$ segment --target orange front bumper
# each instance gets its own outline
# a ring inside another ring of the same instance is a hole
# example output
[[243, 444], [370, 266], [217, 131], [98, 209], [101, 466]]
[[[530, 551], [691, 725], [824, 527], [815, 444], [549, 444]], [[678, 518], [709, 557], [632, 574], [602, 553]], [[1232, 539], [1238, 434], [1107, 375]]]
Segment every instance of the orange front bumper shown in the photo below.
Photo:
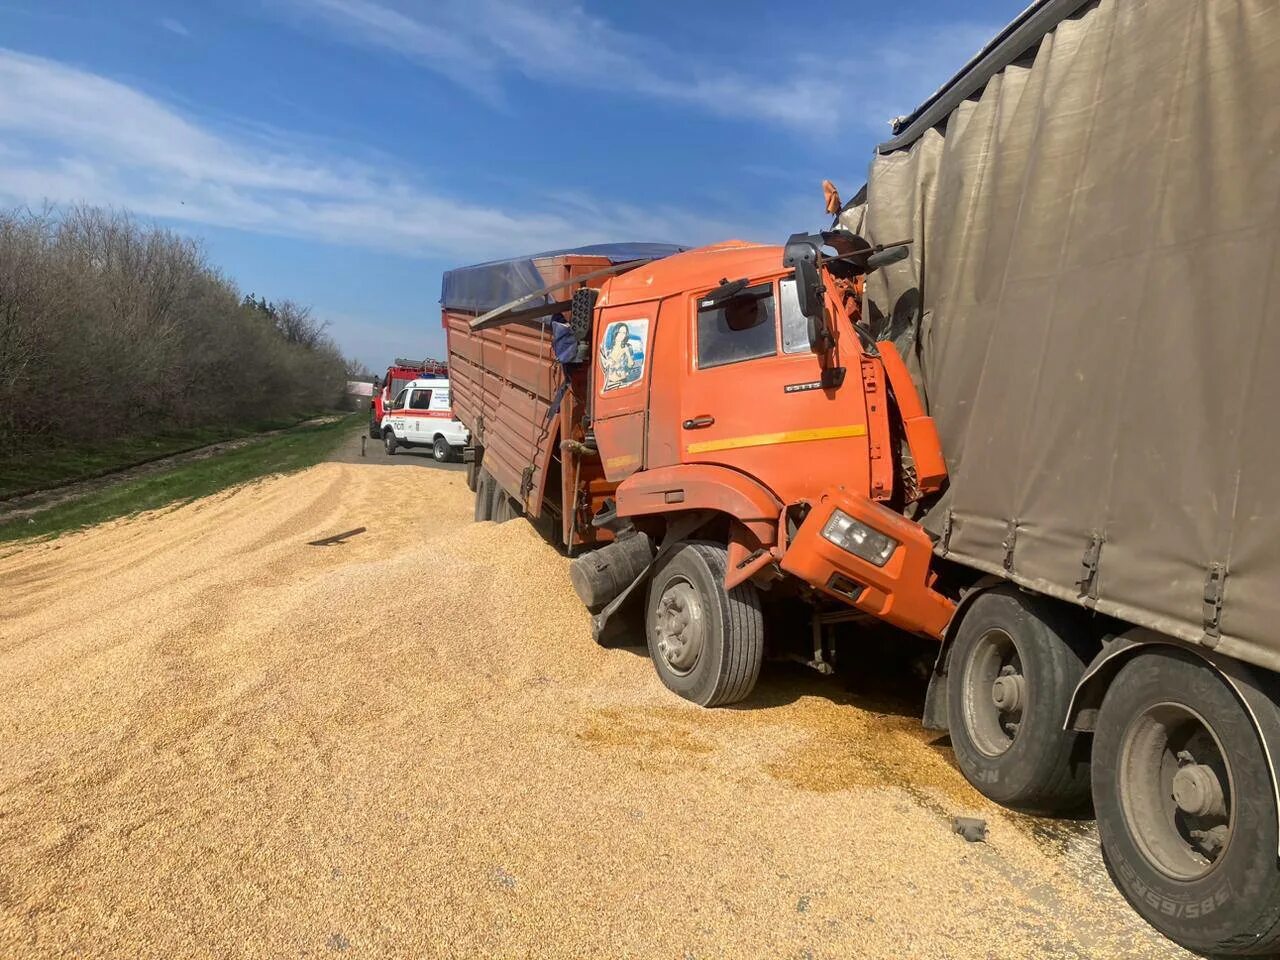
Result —
[[[836, 487], [825, 492], [813, 506], [781, 559], [781, 567], [823, 593], [907, 631], [940, 639], [956, 607], [952, 601], [931, 588], [932, 541], [920, 526], [885, 507]], [[864, 560], [822, 537], [821, 532], [836, 509], [900, 543], [883, 568]]]

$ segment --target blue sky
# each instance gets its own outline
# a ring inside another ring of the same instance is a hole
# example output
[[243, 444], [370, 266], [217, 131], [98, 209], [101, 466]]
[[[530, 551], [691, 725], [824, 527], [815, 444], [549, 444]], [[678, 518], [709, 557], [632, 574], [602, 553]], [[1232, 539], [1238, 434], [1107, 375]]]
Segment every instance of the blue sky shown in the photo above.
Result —
[[561, 246], [616, 240], [665, 240], [695, 244], [733, 237], [779, 242], [790, 232], [824, 226], [820, 180], [831, 177], [848, 195], [862, 183], [872, 146], [887, 135], [889, 117], [910, 111], [1020, 10], [1026, 0], [991, 0], [805, 5], [771, 2], [583, 2], [579, 0], [136, 0], [0, 0], [0, 204], [88, 202], [124, 208], [202, 239], [212, 259], [246, 291], [312, 304], [346, 352], [378, 371], [394, 356], [443, 355], [438, 305], [441, 271], [452, 266]]

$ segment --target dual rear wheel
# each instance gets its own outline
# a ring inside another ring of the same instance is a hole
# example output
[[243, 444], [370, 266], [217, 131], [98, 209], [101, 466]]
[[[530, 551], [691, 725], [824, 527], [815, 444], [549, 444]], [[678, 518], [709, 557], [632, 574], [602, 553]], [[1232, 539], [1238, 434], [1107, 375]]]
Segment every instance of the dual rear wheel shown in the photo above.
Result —
[[1098, 712], [1093, 735], [1063, 729], [1071, 696], [1082, 675], [1090, 652], [1079, 640], [1088, 630], [1068, 612], [1014, 588], [998, 588], [976, 599], [963, 616], [947, 663], [947, 697], [950, 734], [958, 766], [979, 792], [1004, 805], [1041, 814], [1081, 812], [1092, 800], [1106, 865], [1119, 890], [1152, 926], [1187, 948], [1211, 956], [1271, 954], [1280, 947], [1280, 839], [1275, 788], [1257, 724], [1280, 730], [1280, 714], [1273, 700], [1258, 696], [1247, 709], [1238, 691], [1208, 662], [1173, 645], [1157, 645], [1137, 651], [1112, 679]]
[[1002, 587], [979, 596], [965, 612], [949, 656], [947, 674], [948, 721], [953, 749], [961, 771], [983, 794], [1004, 805], [1037, 814], [1072, 813], [1086, 807], [1089, 794], [1089, 736], [1063, 729], [1070, 698], [1087, 665], [1090, 651], [1078, 641], [1074, 621], [1043, 606], [1037, 598], [1013, 588]]
[[1273, 955], [1280, 947], [1280, 868], [1276, 865], [1280, 833], [1274, 784], [1254, 720], [1275, 723], [1275, 704], [1260, 699], [1254, 706], [1272, 717], [1251, 717], [1239, 695], [1212, 666], [1192, 654], [1173, 647], [1160, 647], [1134, 657], [1115, 677], [1103, 700], [1094, 737], [1092, 794], [1106, 866], [1118, 888], [1148, 923], [1187, 948], [1208, 955]]
[[523, 511], [520, 506], [497, 482], [487, 469], [481, 467], [476, 471], [474, 517], [475, 522], [490, 521], [502, 523], [521, 515]]

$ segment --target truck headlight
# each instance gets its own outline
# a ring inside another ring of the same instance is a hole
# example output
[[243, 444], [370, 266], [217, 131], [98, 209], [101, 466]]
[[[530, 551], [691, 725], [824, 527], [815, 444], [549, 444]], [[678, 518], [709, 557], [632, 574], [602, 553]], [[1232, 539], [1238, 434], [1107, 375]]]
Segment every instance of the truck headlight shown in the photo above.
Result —
[[877, 531], [836, 508], [820, 533], [822, 537], [844, 550], [879, 567], [885, 565], [899, 545], [898, 541]]

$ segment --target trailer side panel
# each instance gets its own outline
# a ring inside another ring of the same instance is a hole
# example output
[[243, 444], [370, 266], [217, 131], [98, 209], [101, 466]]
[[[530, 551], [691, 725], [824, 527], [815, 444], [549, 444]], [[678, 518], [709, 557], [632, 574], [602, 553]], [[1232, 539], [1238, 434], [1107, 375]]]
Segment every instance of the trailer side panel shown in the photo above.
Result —
[[1280, 669], [1280, 513], [1276, 509], [1280, 440], [1273, 425], [1280, 385], [1271, 368], [1280, 355], [1280, 116], [1272, 103], [1280, 82], [1280, 6], [1264, 0], [1098, 0], [1071, 8], [1026, 50], [1008, 49], [1005, 65], [939, 123], [886, 144], [872, 164], [865, 208], [846, 210], [843, 220], [881, 243], [913, 237], [912, 258], [869, 278], [871, 318], [908, 358], [939, 428], [952, 480], [948, 490], [923, 519], [942, 553], [969, 565], [1272, 669]]

